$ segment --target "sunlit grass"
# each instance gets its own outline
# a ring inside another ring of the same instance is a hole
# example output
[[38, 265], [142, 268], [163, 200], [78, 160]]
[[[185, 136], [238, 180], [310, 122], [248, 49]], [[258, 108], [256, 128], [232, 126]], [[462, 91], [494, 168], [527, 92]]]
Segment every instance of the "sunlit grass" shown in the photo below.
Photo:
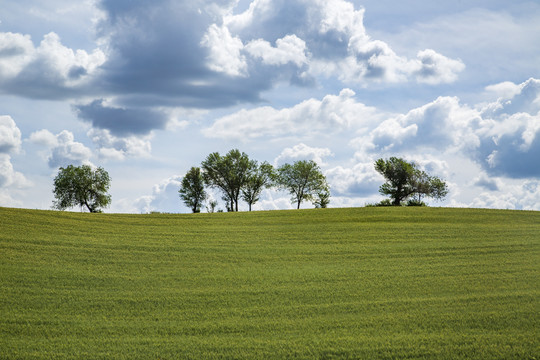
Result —
[[540, 359], [539, 339], [540, 212], [425, 208], [373, 208], [178, 215], [115, 215], [0, 209], [0, 359], [88, 358], [101, 359], [254, 358], [359, 358]]

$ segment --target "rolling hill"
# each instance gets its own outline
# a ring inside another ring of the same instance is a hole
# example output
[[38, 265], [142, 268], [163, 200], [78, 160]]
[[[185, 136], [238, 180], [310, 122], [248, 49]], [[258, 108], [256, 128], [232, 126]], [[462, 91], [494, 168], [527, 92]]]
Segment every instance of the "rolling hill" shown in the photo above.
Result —
[[540, 285], [540, 212], [441, 208], [363, 208], [257, 212], [243, 213], [120, 215], [28, 210], [0, 208], [0, 359], [145, 359], [260, 358], [473, 359], [540, 359]]

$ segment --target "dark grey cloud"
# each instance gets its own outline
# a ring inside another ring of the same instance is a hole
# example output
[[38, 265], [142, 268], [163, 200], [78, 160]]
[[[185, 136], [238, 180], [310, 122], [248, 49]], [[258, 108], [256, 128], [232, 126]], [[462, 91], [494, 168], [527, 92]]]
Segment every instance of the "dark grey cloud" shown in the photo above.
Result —
[[513, 178], [540, 178], [540, 128], [534, 135], [535, 137], [531, 144], [525, 147], [523, 145], [522, 132], [502, 135], [496, 142], [491, 139], [484, 139], [476, 155], [477, 159], [482, 165], [488, 174], [496, 176], [505, 176]]
[[492, 191], [499, 191], [499, 187], [496, 180], [485, 177], [479, 177], [474, 183], [475, 186], [478, 186], [486, 189]]
[[501, 99], [487, 107], [482, 114], [484, 118], [489, 120], [492, 128], [483, 138], [475, 157], [489, 174], [500, 176], [508, 176], [514, 178], [540, 177], [540, 80], [532, 78], [519, 85], [520, 91], [509, 99]]
[[[201, 41], [209, 26], [219, 20], [220, 16], [203, 1], [173, 1], [163, 0], [158, 2], [138, 1], [102, 1], [99, 5], [107, 16], [99, 25], [99, 34], [108, 39], [111, 52], [108, 60], [101, 68], [103, 72], [99, 80], [99, 86], [109, 93], [119, 97], [119, 102], [127, 104], [138, 103], [147, 103], [153, 105], [211, 108], [233, 105], [242, 102], [259, 101], [259, 92], [271, 86], [270, 79], [266, 76], [255, 73], [248, 78], [228, 76], [209, 69], [205, 61], [209, 55], [208, 49], [200, 45]], [[226, 5], [230, 1], [222, 1], [217, 4]]]
[[79, 118], [91, 123], [93, 127], [109, 130], [113, 135], [119, 136], [140, 135], [145, 135], [154, 129], [162, 129], [166, 126], [168, 119], [163, 113], [156, 111], [143, 108], [128, 108], [110, 107], [104, 105], [104, 100], [95, 100], [89, 104], [74, 106]]

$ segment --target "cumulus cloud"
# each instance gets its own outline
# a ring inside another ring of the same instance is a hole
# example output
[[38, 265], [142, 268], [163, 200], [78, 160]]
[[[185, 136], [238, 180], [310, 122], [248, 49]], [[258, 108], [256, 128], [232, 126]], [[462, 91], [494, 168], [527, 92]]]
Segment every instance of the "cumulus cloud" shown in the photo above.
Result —
[[487, 176], [484, 174], [480, 175], [482, 176], [476, 177], [473, 181], [473, 185], [476, 186], [483, 188], [486, 190], [493, 191], [499, 191], [501, 187], [501, 184], [499, 180], [495, 178], [491, 178]]
[[241, 140], [249, 140], [261, 137], [281, 137], [289, 135], [303, 135], [322, 132], [331, 133], [364, 126], [377, 119], [378, 115], [375, 109], [354, 100], [355, 92], [349, 89], [344, 89], [337, 95], [327, 95], [322, 100], [310, 99], [290, 108], [278, 109], [269, 106], [261, 107], [250, 110], [243, 110], [216, 120], [212, 126], [202, 130], [203, 134], [208, 137]]
[[73, 97], [87, 90], [83, 88], [107, 58], [101, 49], [96, 49], [90, 53], [84, 50], [74, 50], [67, 47], [62, 44], [59, 36], [52, 32], [46, 35], [36, 48], [28, 35], [12, 33], [0, 33], [0, 88], [5, 92], [34, 98], [55, 99], [60, 99]]
[[99, 21], [97, 28], [103, 42], [107, 44], [108, 54], [107, 62], [102, 66], [102, 72], [97, 85], [103, 90], [117, 97], [117, 101], [122, 104], [151, 104], [155, 106], [176, 107], [180, 106], [209, 108], [234, 104], [240, 101], [257, 101], [259, 90], [268, 88], [269, 82], [261, 82], [255, 73], [254, 79], [231, 75], [244, 75], [245, 69], [239, 49], [241, 45], [236, 36], [232, 34], [216, 20], [222, 17], [222, 13], [230, 7], [232, 1], [179, 1], [159, 0], [151, 2], [126, 2], [103, 1], [98, 4], [103, 13], [103, 18]]
[[312, 160], [316, 162], [319, 166], [325, 165], [324, 158], [326, 157], [330, 157], [334, 155], [331, 150], [327, 148], [323, 148], [311, 147], [301, 143], [290, 148], [285, 148], [277, 158], [275, 159], [274, 164], [278, 166], [288, 162], [292, 162], [300, 160]]
[[519, 184], [509, 184], [499, 183], [500, 189], [488, 189], [492, 191], [486, 191], [481, 193], [471, 202], [466, 205], [471, 207], [486, 208], [512, 209], [523, 210], [540, 210], [540, 182], [537, 180], [528, 180]]
[[[461, 104], [457, 97], [440, 97], [428, 104], [411, 110], [407, 113], [388, 118], [362, 136], [352, 140], [351, 143], [363, 153], [399, 153], [416, 152], [425, 148], [442, 153], [452, 153], [459, 152], [474, 159], [490, 175], [524, 178], [540, 176], [540, 169], [537, 156], [540, 152], [540, 80], [530, 79], [518, 86], [519, 92], [514, 89], [507, 93], [510, 98], [499, 98], [495, 102], [484, 104], [476, 108]], [[509, 88], [507, 83], [504, 88]]]
[[[364, 10], [345, 0], [317, 1], [254, 0], [246, 11], [238, 12], [239, 2], [231, 0], [211, 1], [180, 1], [159, 0], [152, 2], [133, 1], [129, 2], [100, 1], [95, 3], [101, 16], [95, 21], [96, 47], [92, 50], [72, 49], [64, 45], [57, 33], [46, 34], [38, 45], [34, 45], [29, 35], [0, 32], [0, 91], [32, 98], [59, 99], [89, 97], [98, 99], [79, 109], [85, 112], [99, 112], [105, 120], [89, 115], [85, 118], [98, 128], [107, 129], [119, 137], [121, 132], [146, 133], [153, 129], [161, 129], [169, 119], [156, 118], [152, 106], [212, 108], [261, 101], [261, 93], [284, 81], [299, 86], [312, 86], [320, 75], [338, 78], [342, 81], [364, 84], [372, 80], [389, 82], [413, 80], [430, 83], [453, 81], [463, 65], [431, 50], [420, 51], [418, 59], [409, 60], [398, 55], [384, 42], [370, 38], [363, 25]], [[98, 97], [114, 99], [119, 108], [148, 111], [145, 117], [153, 119], [143, 123], [135, 116], [130, 116], [129, 126], [122, 121], [114, 123], [106, 119], [112, 114], [123, 116], [117, 109], [108, 109]]]
[[90, 129], [87, 135], [92, 140], [98, 149], [100, 158], [112, 160], [123, 160], [127, 157], [149, 157], [151, 152], [151, 135], [143, 136], [135, 136], [119, 137], [112, 135], [110, 131], [105, 129]]
[[74, 135], [69, 131], [65, 130], [55, 135], [45, 129], [31, 133], [29, 140], [34, 143], [47, 147], [49, 153], [47, 157], [48, 165], [52, 168], [62, 167], [72, 165], [91, 164], [92, 151], [83, 144], [74, 140]]
[[[232, 30], [239, 40], [247, 44], [244, 48], [249, 55], [262, 59], [264, 64], [281, 65], [291, 62], [299, 66], [305, 65], [312, 76], [320, 76], [335, 77], [347, 83], [386, 82], [401, 82], [416, 79], [420, 83], [435, 84], [453, 82], [465, 67], [462, 61], [449, 58], [431, 49], [419, 51], [416, 59], [408, 59], [395, 53], [386, 42], [369, 37], [363, 24], [364, 9], [355, 9], [353, 3], [344, 0], [316, 1], [297, 1], [254, 1], [245, 12], [238, 14], [228, 14], [224, 17], [223, 26]], [[272, 40], [276, 42], [275, 48], [271, 44]]]
[[358, 146], [370, 151], [397, 152], [419, 147], [429, 147], [433, 149], [447, 149], [451, 147], [465, 149], [477, 146], [479, 142], [478, 136], [470, 131], [469, 125], [480, 118], [478, 112], [466, 106], [461, 105], [457, 97], [439, 97], [435, 101], [410, 111], [406, 114], [399, 115], [386, 120], [371, 131], [369, 135], [353, 140]]
[[[11, 158], [10, 154], [19, 152], [21, 145], [21, 133], [14, 120], [10, 116], [4, 115], [0, 117], [0, 188], [5, 188], [9, 187], [16, 188], [24, 188], [30, 186], [31, 184], [22, 173], [15, 171], [11, 162]], [[0, 193], [0, 197], [4, 198], [2, 203], [7, 204], [14, 204], [15, 202], [7, 192], [7, 190], [2, 190]]]
[[519, 85], [519, 92], [513, 91], [509, 98], [500, 98], [495, 102], [483, 107], [480, 113], [484, 120], [477, 129], [477, 133], [481, 136], [482, 141], [476, 154], [477, 160], [483, 163], [488, 173], [499, 176], [504, 175], [517, 178], [536, 177], [540, 176], [540, 166], [538, 166], [538, 155], [540, 151], [540, 80], [530, 79]]
[[86, 105], [81, 105], [75, 106], [76, 111], [79, 118], [89, 122], [96, 128], [109, 130], [114, 135], [122, 136], [137, 135], [148, 135], [152, 129], [164, 129], [167, 123], [168, 119], [162, 112], [146, 109], [138, 109], [108, 106], [102, 98], [101, 100], [96, 100]]
[[486, 91], [496, 94], [500, 98], [508, 99], [513, 97], [521, 92], [521, 86], [509, 81], [505, 81], [500, 83], [487, 86], [485, 88]]
[[295, 35], [288, 35], [284, 37], [276, 40], [276, 46], [274, 47], [267, 41], [261, 39], [253, 40], [246, 45], [246, 51], [253, 57], [261, 59], [264, 64], [271, 65], [284, 65], [290, 62], [300, 67], [308, 62], [306, 51], [306, 43]]
[[0, 154], [0, 188], [10, 187], [21, 188], [25, 188], [31, 185], [31, 184], [25, 177], [22, 173], [15, 171], [11, 162], [10, 156], [5, 154]]
[[459, 73], [465, 69], [464, 63], [460, 60], [451, 59], [438, 53], [431, 49], [427, 49], [419, 52], [417, 56], [419, 69], [415, 70], [414, 73], [417, 77], [418, 82], [426, 83], [430, 84], [449, 83], [456, 81]]
[[5, 153], [3, 154], [19, 151], [21, 143], [21, 133], [14, 120], [10, 116], [4, 115], [0, 117], [0, 154]]
[[333, 195], [339, 196], [366, 197], [375, 193], [377, 193], [379, 187], [384, 181], [381, 175], [376, 172], [372, 161], [367, 163], [358, 163], [350, 167], [337, 166], [326, 171], [325, 175], [326, 175], [331, 188]]
[[215, 23], [209, 27], [202, 40], [201, 44], [209, 49], [210, 53], [208, 56], [208, 66], [211, 70], [224, 73], [233, 76], [247, 76], [247, 65], [245, 57], [240, 53], [244, 46], [241, 40], [237, 37], [233, 37], [226, 26], [218, 27]]
[[177, 191], [180, 189], [183, 176], [178, 175], [174, 175], [161, 181], [153, 187], [151, 195], [142, 196], [135, 201], [135, 206], [140, 213], [149, 213], [153, 211], [172, 211], [170, 209], [183, 209], [183, 205]]

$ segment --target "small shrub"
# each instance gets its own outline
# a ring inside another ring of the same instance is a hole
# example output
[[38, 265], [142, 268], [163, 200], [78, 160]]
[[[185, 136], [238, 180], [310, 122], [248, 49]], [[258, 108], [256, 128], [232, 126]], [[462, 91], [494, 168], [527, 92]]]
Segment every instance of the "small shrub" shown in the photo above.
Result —
[[425, 203], [422, 201], [414, 199], [409, 199], [406, 205], [407, 206], [427, 206], [426, 203]]
[[366, 207], [380, 207], [393, 206], [391, 199], [385, 199], [377, 203], [369, 203], [364, 206]]

